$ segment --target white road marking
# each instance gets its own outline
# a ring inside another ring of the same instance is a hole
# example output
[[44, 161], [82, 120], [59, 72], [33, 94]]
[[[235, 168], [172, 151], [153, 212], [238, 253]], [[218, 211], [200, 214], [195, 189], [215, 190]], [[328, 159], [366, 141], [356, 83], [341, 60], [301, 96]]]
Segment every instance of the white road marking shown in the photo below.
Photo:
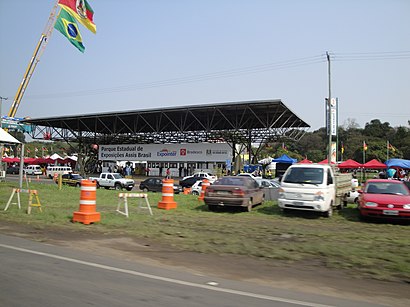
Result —
[[277, 297], [236, 290], [225, 288], [218, 288], [214, 286], [194, 283], [171, 278], [148, 274], [136, 271], [118, 268], [86, 261], [56, 255], [12, 246], [3, 244], [0, 243], [0, 247], [37, 255], [56, 259], [102, 269], [110, 271], [118, 272], [166, 282], [192, 287], [205, 289], [213, 291], [239, 295], [248, 297], [293, 304], [302, 306], [323, 307], [333, 307], [330, 305], [325, 305], [314, 303]]

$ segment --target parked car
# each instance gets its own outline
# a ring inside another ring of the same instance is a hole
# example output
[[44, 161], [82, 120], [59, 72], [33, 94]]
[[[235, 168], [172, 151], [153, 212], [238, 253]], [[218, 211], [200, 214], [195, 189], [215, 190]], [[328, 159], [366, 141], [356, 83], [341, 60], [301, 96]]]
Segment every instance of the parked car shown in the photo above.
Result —
[[40, 165], [28, 165], [25, 169], [24, 167], [24, 172], [28, 175], [42, 175], [42, 173], [43, 173]]
[[20, 167], [18, 166], [12, 166], [8, 168], [7, 167], [6, 174], [19, 174], [20, 171]]
[[99, 177], [89, 177], [89, 180], [93, 180], [97, 182], [97, 188], [104, 187], [102, 188], [108, 189], [113, 188], [117, 190], [120, 190], [124, 188], [128, 191], [132, 190], [135, 184], [134, 180], [130, 178], [124, 178], [121, 174], [117, 173], [101, 173]]
[[203, 179], [199, 177], [189, 177], [184, 179], [180, 181], [179, 180], [179, 184], [183, 187], [181, 188], [189, 188], [193, 186], [197, 181], [201, 181]]
[[280, 183], [274, 180], [271, 180], [257, 177], [256, 179], [255, 179], [261, 188], [263, 189], [265, 197], [263, 198], [266, 200], [277, 200], [278, 198]]
[[358, 203], [358, 199], [360, 194], [358, 190], [352, 190], [347, 193], [347, 198], [346, 196], [347, 203], [352, 203], [356, 204]]
[[[71, 174], [63, 174], [62, 177], [62, 184], [78, 187], [82, 186], [81, 185], [81, 180], [83, 180], [83, 177], [78, 174], [74, 174], [70, 173]], [[55, 181], [58, 185], [58, 177], [56, 177]]]
[[246, 176], [251, 178], [255, 180], [258, 179], [262, 179], [262, 177], [258, 176], [253, 175], [255, 174], [249, 173], [240, 173], [236, 175], [239, 176]]
[[199, 180], [197, 181], [192, 185], [191, 190], [191, 194], [194, 195], [200, 195], [202, 190], [202, 180]]
[[397, 219], [410, 218], [410, 191], [407, 187], [404, 182], [396, 180], [380, 179], [371, 179], [366, 181], [363, 190], [359, 190], [360, 194], [358, 202], [359, 202], [358, 207], [361, 218], [388, 218]]
[[184, 177], [183, 180], [194, 177], [194, 178], [203, 179], [205, 178], [209, 180], [210, 183], [213, 183], [216, 179], [217, 181], [217, 176], [212, 175], [211, 173], [203, 172], [197, 172], [193, 175]]
[[[145, 192], [151, 191], [152, 192], [162, 192], [162, 178], [148, 178], [140, 183], [139, 188], [139, 189], [144, 191]], [[178, 194], [183, 191], [181, 185], [174, 183], [173, 190], [174, 188], [174, 194]]]
[[211, 211], [215, 210], [216, 208], [225, 206], [232, 207], [242, 207], [251, 212], [253, 206], [260, 204], [264, 201], [264, 191], [255, 180], [247, 176], [226, 176], [217, 180], [206, 189], [204, 199], [205, 203]]

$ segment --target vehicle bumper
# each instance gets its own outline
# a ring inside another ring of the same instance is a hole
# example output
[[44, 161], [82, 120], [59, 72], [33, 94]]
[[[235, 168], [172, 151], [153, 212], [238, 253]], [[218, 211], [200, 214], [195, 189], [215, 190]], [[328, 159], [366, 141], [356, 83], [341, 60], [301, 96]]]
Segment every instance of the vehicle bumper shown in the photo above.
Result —
[[122, 187], [126, 189], [131, 189], [136, 185], [134, 184], [123, 184]]
[[206, 205], [224, 206], [241, 207], [247, 207], [249, 203], [249, 198], [225, 198], [217, 197], [219, 198], [210, 197], [206, 197], [205, 196], [204, 201]]
[[390, 209], [382, 208], [384, 209], [368, 208], [360, 208], [359, 210], [361, 215], [364, 216], [373, 218], [396, 219], [410, 219], [410, 210], [400, 210]]
[[278, 206], [283, 209], [303, 210], [306, 211], [325, 212], [329, 210], [329, 207], [325, 202], [321, 201], [322, 202], [316, 201], [291, 200], [283, 199], [278, 199]]

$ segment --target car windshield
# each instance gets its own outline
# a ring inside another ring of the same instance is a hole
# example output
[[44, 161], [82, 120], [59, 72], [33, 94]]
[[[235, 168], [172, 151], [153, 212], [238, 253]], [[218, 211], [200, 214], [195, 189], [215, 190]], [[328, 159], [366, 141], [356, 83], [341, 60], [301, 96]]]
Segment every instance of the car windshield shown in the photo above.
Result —
[[120, 174], [116, 173], [112, 174], [114, 178], [115, 179], [119, 179], [123, 178]]
[[293, 183], [314, 184], [322, 184], [323, 182], [323, 169], [321, 168], [298, 167], [297, 167], [293, 168], [291, 168], [284, 178], [282, 182], [289, 183]]
[[392, 182], [370, 182], [366, 185], [365, 192], [365, 193], [374, 194], [384, 194], [405, 195], [410, 195], [409, 191], [404, 184], [400, 183], [401, 182], [396, 183]]
[[223, 177], [219, 179], [212, 185], [227, 185], [238, 186], [242, 186], [246, 185], [246, 179], [248, 178], [234, 177]]

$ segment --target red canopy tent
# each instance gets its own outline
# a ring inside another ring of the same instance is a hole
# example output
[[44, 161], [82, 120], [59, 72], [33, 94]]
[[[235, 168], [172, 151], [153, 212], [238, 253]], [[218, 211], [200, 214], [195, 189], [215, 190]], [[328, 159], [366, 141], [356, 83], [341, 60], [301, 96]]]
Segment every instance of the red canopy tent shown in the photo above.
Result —
[[297, 163], [299, 164], [309, 164], [314, 163], [312, 161], [305, 158], [305, 159], [302, 160]]
[[2, 157], [2, 162], [9, 163], [16, 163], [20, 161], [20, 160], [21, 159], [17, 158], [4, 157], [3, 159]]
[[370, 161], [369, 161], [364, 164], [363, 163], [363, 168], [368, 169], [387, 169], [387, 168], [386, 164], [382, 163], [375, 159], [374, 159]]
[[364, 166], [360, 163], [354, 160], [350, 159], [347, 160], [343, 162], [338, 165], [338, 168], [342, 168], [353, 169], [362, 167]]
[[[328, 164], [328, 159], [324, 159], [326, 160], [323, 160], [317, 163], [320, 164]], [[335, 162], [331, 162], [331, 164], [337, 164]]]

